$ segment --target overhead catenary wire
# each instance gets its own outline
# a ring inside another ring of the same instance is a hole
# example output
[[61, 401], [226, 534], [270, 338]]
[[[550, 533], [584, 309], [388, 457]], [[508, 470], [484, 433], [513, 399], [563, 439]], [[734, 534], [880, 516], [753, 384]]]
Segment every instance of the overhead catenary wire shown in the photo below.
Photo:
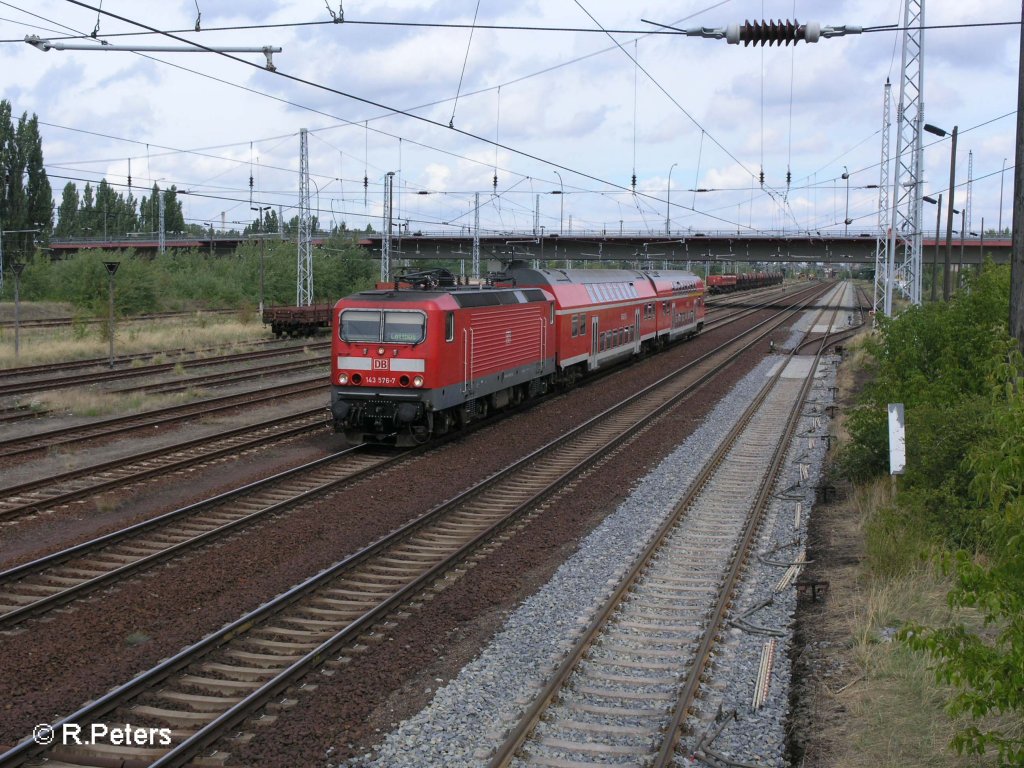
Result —
[[451, 117], [449, 123], [449, 128], [453, 128], [456, 109], [467, 65], [480, 4], [480, 0], [477, 0], [474, 13], [473, 24], [470, 28], [470, 32], [461, 73], [460, 76], [458, 86], [453, 104]]
[[[153, 154], [154, 158], [159, 154], [155, 153]], [[497, 152], [498, 148], [496, 145], [496, 158], [497, 156]], [[594, 180], [598, 180], [600, 179], [596, 179]], [[566, 170], [571, 170], [569, 169], [568, 169]], [[701, 139], [702, 141], [702, 136]]]
[[[600, 33], [603, 31], [587, 27], [545, 25], [501, 24], [473, 24], [441, 22], [380, 20], [346, 18], [341, 23], [345, 25], [407, 28], [468, 29], [521, 32], [582, 33]], [[202, 32], [213, 32], [288, 29], [308, 27], [326, 27], [338, 24], [335, 20], [315, 20], [311, 21], [216, 26], [203, 28]], [[1020, 19], [997, 22], [964, 22], [949, 24], [927, 25], [913, 29], [937, 30], [1020, 25]], [[608, 32], [615, 34], [633, 34], [671, 36], [685, 36], [685, 33], [670, 28], [657, 30], [630, 28], [608, 28]], [[108, 33], [103, 37], [137, 37], [163, 33], [182, 34], [198, 31], [193, 28], [180, 28], [161, 31], [148, 31]], [[905, 31], [897, 23], [862, 28], [864, 33]], [[0, 43], [24, 43], [23, 38], [0, 39]], [[81, 39], [89, 35], [77, 33], [64, 39]], [[2, 4], [27, 13], [31, 13], [4, 1]], [[732, 0], [724, 0], [716, 5], [725, 5]]]
[[[330, 115], [320, 110], [315, 109], [289, 100], [267, 94], [258, 90], [227, 81], [220, 78], [214, 77], [202, 72], [198, 72], [182, 66], [161, 60], [154, 57], [148, 56], [144, 57], [158, 62], [163, 63], [169, 66], [196, 74], [200, 76], [207, 77], [215, 81], [223, 83], [233, 87], [240, 88], [240, 89], [273, 99], [283, 103], [313, 112], [317, 114], [321, 114], [325, 116], [330, 117], [333, 119], [338, 120], [347, 125], [353, 125], [357, 124], [353, 121], [348, 121], [336, 116]], [[600, 51], [568, 61], [555, 66], [546, 68], [535, 73], [521, 77], [509, 82], [512, 83], [519, 82], [530, 77], [538, 76], [558, 68], [569, 65], [576, 62], [581, 61], [592, 56], [597, 55], [610, 50], [613, 50], [617, 47], [622, 48], [616, 41], [616, 45]], [[379, 116], [373, 119], [378, 119], [386, 116], [389, 114], [409, 114], [409, 110], [396, 110], [389, 108], [385, 107], [386, 110], [390, 110], [383, 115]], [[703, 11], [699, 11], [698, 13], [707, 11], [725, 4], [730, 0], [719, 0], [721, 1], [709, 7]], [[567, 167], [559, 165], [562, 169], [572, 172], [579, 174], [577, 175], [587, 176], [587, 174], [584, 174]], [[138, 25], [144, 27], [148, 30], [153, 34], [166, 34], [152, 28], [146, 27], [143, 25]], [[246, 62], [236, 57], [228, 56], [226, 54], [222, 54], [226, 57], [247, 64], [251, 64], [251, 62]], [[413, 108], [411, 109], [418, 109], [437, 104], [441, 103], [447, 100], [441, 100], [430, 104], [419, 107]], [[99, 11], [97, 9], [84, 3], [73, 3], [84, 7]], [[432, 148], [436, 151], [440, 151], [450, 155], [458, 157], [458, 155], [436, 148]], [[491, 89], [482, 89], [476, 93], [481, 93]], [[122, 19], [130, 23], [138, 23], [126, 19]], [[648, 31], [643, 33], [643, 37], [651, 33]], [[377, 131], [385, 135], [391, 135], [383, 131]], [[473, 162], [477, 162], [474, 158], [468, 158]], [[431, 148], [429, 145], [419, 145], [424, 147]], [[338, 91], [333, 91], [344, 95], [348, 95]], [[364, 99], [363, 101], [373, 104], [375, 102], [370, 102]], [[525, 154], [520, 152], [516, 152], [516, 150], [511, 150], [519, 154]], [[108, 15], [115, 16], [116, 18], [116, 14], [106, 14]], [[353, 97], [354, 99], [360, 100], [359, 97]], [[693, 120], [692, 116], [686, 115], [692, 120]], [[681, 105], [676, 104], [681, 110]], [[740, 162], [734, 157], [732, 158], [737, 161], [735, 162]], [[618, 186], [614, 184], [610, 184], [610, 186]], [[200, 48], [203, 48], [203, 46], [196, 46]], [[73, 0], [69, 0], [69, 2], [73, 2]], [[364, 124], [368, 124], [367, 120]], [[685, 18], [680, 21], [685, 21]], [[645, 72], [649, 77], [651, 76]], [[466, 134], [471, 136], [473, 134]], [[596, 179], [597, 181], [596, 177], [590, 177]], [[65, 24], [60, 26], [66, 26]], [[143, 55], [142, 53], [137, 55]], [[327, 90], [333, 90], [332, 88]], [[770, 191], [769, 193], [770, 197], [771, 195]], [[663, 87], [661, 90], [664, 91]], [[375, 131], [378, 129], [374, 129]]]
[[[387, 110], [436, 127], [447, 127], [435, 120], [397, 108], [320, 83], [279, 70], [267, 74], [338, 95], [372, 106]], [[622, 189], [622, 185], [603, 179], [592, 174], [499, 142], [498, 147], [520, 156], [575, 174], [580, 177], [603, 183], [610, 187]], [[251, 67], [263, 68], [257, 65], [226, 52], [214, 50], [197, 42], [190, 41], [168, 32], [161, 32], [167, 37], [196, 46], [217, 55]], [[135, 25], [154, 32], [160, 31], [148, 25], [108, 11], [102, 13], [123, 22]], [[454, 127], [451, 130], [470, 139], [486, 143], [492, 143], [489, 139], [469, 131]], [[80, 0], [65, 0], [74, 5], [93, 10], [97, 8]], [[711, 137], [720, 148], [742, 167], [742, 163], [719, 143]], [[699, 125], [662, 87], [661, 90], [692, 120]], [[731, 225], [736, 223], [720, 217], [712, 217]], [[645, 71], [646, 75], [656, 83], [654, 79]]]

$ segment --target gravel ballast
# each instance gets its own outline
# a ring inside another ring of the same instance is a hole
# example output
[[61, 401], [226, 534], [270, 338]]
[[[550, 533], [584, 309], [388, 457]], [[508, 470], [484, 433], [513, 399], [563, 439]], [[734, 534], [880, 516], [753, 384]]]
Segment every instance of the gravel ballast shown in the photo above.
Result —
[[712, 452], [762, 386], [776, 358], [763, 361], [721, 400], [699, 429], [633, 487], [627, 498], [582, 542], [576, 552], [543, 588], [524, 602], [490, 644], [447, 685], [437, 691], [430, 706], [406, 721], [386, 738], [375, 753], [352, 758], [344, 764], [352, 766], [441, 766], [482, 764], [508, 724], [563, 655], [565, 646], [604, 598], [611, 583], [617, 581], [642, 548], [701, 467], [695, 456], [707, 456]]

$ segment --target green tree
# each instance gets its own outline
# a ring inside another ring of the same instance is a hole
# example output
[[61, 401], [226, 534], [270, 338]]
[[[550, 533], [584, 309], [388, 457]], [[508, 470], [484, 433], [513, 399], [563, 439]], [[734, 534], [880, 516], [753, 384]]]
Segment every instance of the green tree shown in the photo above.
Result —
[[18, 126], [17, 139], [24, 153], [25, 197], [26, 212], [25, 221], [29, 228], [37, 228], [41, 230], [40, 235], [41, 239], [47, 241], [53, 226], [53, 210], [52, 189], [45, 171], [41, 137], [38, 128], [38, 119], [34, 114], [30, 120], [23, 114]]
[[95, 198], [94, 191], [90, 183], [86, 182], [83, 192], [82, 199], [82, 205], [78, 215], [78, 235], [96, 237], [96, 219]]
[[142, 232], [156, 233], [160, 231], [159, 200], [161, 193], [164, 199], [164, 233], [170, 233], [187, 232], [181, 204], [178, 200], [176, 186], [172, 185], [168, 190], [162, 192], [158, 184], [154, 183], [150, 197], [142, 197], [139, 208], [139, 225]]
[[79, 230], [79, 221], [78, 217], [80, 205], [79, 193], [75, 184], [69, 181], [65, 184], [60, 205], [57, 212], [58, 216], [57, 223], [54, 233], [55, 237], [66, 238], [76, 236]]
[[17, 122], [13, 121], [11, 105], [7, 100], [0, 100], [0, 229], [20, 231], [5, 238], [4, 251], [10, 257], [29, 259], [37, 241], [48, 241], [53, 223], [53, 211], [52, 192], [45, 170], [37, 117], [24, 113]]

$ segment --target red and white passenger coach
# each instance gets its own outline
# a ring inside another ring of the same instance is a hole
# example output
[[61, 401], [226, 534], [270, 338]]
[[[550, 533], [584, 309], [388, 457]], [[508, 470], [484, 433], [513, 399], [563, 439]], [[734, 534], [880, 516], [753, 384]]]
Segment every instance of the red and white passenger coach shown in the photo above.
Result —
[[698, 277], [686, 271], [584, 270], [532, 269], [524, 262], [515, 262], [486, 286], [461, 286], [444, 270], [405, 276], [392, 287], [360, 292], [337, 302], [333, 316], [331, 407], [336, 431], [343, 431], [350, 443], [374, 442], [403, 446], [415, 445], [488, 414], [559, 387], [570, 386], [590, 371], [663, 347], [667, 343], [696, 335], [702, 328], [704, 313], [704, 286]]

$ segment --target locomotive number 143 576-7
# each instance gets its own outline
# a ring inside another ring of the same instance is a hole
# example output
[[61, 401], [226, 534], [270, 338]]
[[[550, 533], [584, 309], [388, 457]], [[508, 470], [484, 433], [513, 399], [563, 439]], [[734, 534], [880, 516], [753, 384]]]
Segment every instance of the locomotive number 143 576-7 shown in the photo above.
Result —
[[392, 386], [397, 384], [398, 380], [396, 376], [368, 375], [365, 378], [365, 382], [370, 385], [387, 386]]

